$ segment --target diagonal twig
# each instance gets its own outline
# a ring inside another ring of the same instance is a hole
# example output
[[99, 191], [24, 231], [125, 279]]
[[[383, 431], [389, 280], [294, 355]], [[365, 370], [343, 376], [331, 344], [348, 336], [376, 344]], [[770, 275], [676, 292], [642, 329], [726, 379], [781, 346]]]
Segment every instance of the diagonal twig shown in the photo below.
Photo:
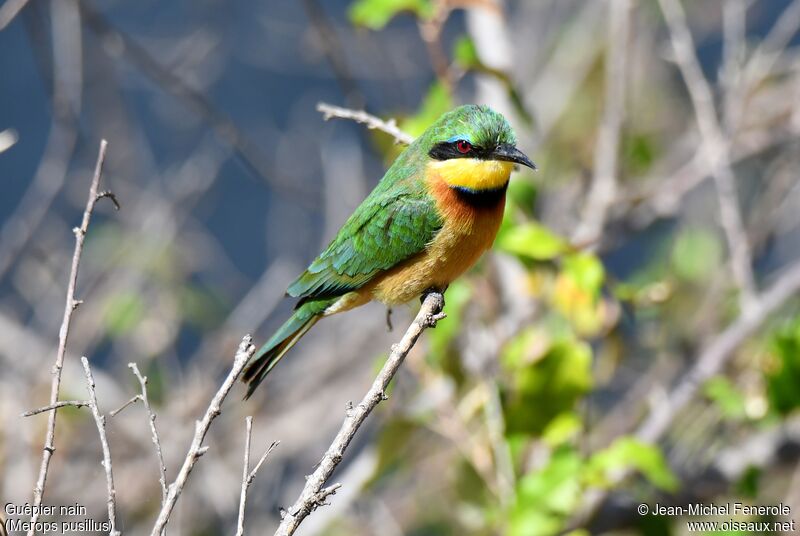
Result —
[[6, 0], [2, 6], [0, 6], [0, 31], [4, 30], [21, 11], [25, 7], [29, 0]]
[[130, 406], [142, 400], [141, 394], [137, 394], [130, 399], [121, 406], [116, 409], [109, 412], [109, 416], [113, 418], [114, 417]]
[[347, 411], [346, 417], [339, 431], [314, 472], [307, 477], [305, 486], [296, 502], [284, 512], [283, 518], [274, 536], [289, 536], [293, 534], [305, 518], [318, 507], [325, 504], [326, 499], [337, 491], [341, 484], [323, 487], [341, 461], [345, 451], [360, 427], [372, 411], [381, 401], [386, 399], [385, 391], [405, 358], [425, 329], [436, 326], [437, 321], [445, 317], [443, 311], [444, 299], [440, 292], [431, 292], [426, 295], [420, 310], [398, 344], [393, 345], [387, 360], [368, 391], [357, 406]]
[[319, 102], [316, 109], [323, 114], [323, 119], [327, 121], [333, 118], [346, 119], [352, 120], [365, 125], [370, 129], [378, 130], [392, 136], [396, 142], [407, 145], [413, 142], [414, 138], [400, 129], [393, 118], [385, 121], [362, 110], [354, 110]]
[[244, 532], [244, 516], [247, 494], [249, 488], [255, 478], [257, 473], [271, 452], [279, 445], [279, 441], [273, 441], [258, 461], [252, 470], [249, 469], [253, 416], [246, 416], [246, 427], [245, 444], [242, 479], [236, 536], [243, 536]]
[[241, 341], [234, 358], [234, 363], [228, 375], [212, 399], [202, 419], [196, 422], [194, 435], [188, 452], [176, 478], [167, 488], [167, 495], [150, 534], [154, 536], [159, 536], [163, 531], [179, 497], [196, 462], [208, 450], [208, 446], [202, 445], [204, 439], [212, 422], [221, 412], [221, 405], [229, 393], [245, 366], [256, 350], [250, 335], [246, 335]]
[[90, 406], [90, 400], [68, 400], [66, 401], [62, 401], [22, 413], [20, 417], [28, 417], [57, 409], [63, 407], [74, 407], [78, 408]]

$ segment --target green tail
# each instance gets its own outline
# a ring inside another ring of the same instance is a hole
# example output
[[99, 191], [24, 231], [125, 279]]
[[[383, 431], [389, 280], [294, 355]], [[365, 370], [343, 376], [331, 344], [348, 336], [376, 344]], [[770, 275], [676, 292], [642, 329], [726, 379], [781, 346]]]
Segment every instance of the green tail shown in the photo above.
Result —
[[300, 305], [291, 316], [256, 353], [253, 361], [247, 366], [242, 376], [242, 380], [249, 385], [245, 399], [249, 398], [261, 382], [280, 360], [317, 321], [328, 307], [337, 301], [339, 297], [331, 299], [308, 301]]

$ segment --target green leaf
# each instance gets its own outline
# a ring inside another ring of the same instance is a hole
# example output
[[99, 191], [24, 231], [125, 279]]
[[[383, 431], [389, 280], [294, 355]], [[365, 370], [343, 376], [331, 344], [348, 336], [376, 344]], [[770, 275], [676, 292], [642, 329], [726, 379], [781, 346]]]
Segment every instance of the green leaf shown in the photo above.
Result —
[[749, 465], [735, 485], [736, 492], [748, 498], [755, 499], [759, 497], [759, 485], [762, 474], [762, 470], [758, 466]]
[[[532, 362], [525, 353], [535, 350], [537, 354], [541, 349], [531, 345], [537, 343], [535, 331], [526, 331], [515, 345], [511, 345], [503, 351], [502, 361], [512, 372], [511, 384], [504, 393], [504, 406], [507, 434], [512, 435], [518, 433], [533, 435], [540, 435], [555, 417], [563, 413], [573, 410], [578, 399], [588, 392], [592, 385], [591, 362], [591, 349], [585, 342], [574, 339], [567, 339], [554, 342], [547, 347], [544, 356]], [[505, 355], [509, 351], [518, 355]]]
[[121, 292], [111, 296], [105, 303], [103, 319], [106, 325], [106, 329], [114, 336], [119, 336], [127, 333], [137, 326], [143, 317], [144, 309], [144, 305], [139, 295], [131, 292]]
[[570, 513], [577, 505], [580, 499], [581, 483], [581, 471], [583, 464], [579, 454], [571, 448], [560, 448], [555, 451], [547, 464], [541, 470], [526, 474], [521, 478], [517, 487], [517, 499], [516, 510], [525, 510], [530, 511], [541, 510], [546, 512], [565, 515]]
[[653, 137], [647, 134], [641, 133], [631, 133], [623, 136], [623, 164], [629, 169], [631, 173], [639, 175], [648, 171], [659, 154], [658, 147]]
[[472, 39], [468, 35], [463, 35], [456, 40], [453, 49], [453, 57], [456, 63], [465, 69], [479, 67], [481, 63], [478, 56], [476, 47]]
[[353, 24], [375, 30], [379, 30], [386, 26], [391, 19], [401, 12], [410, 12], [422, 19], [429, 19], [433, 14], [433, 7], [430, 0], [357, 0], [350, 5], [348, 13], [350, 19]]
[[733, 419], [743, 419], [747, 417], [746, 405], [744, 397], [728, 379], [720, 375], [709, 380], [704, 387], [704, 393], [720, 410], [727, 417]]
[[604, 279], [604, 269], [602, 264], [596, 256], [588, 253], [576, 253], [565, 258], [563, 266], [565, 274], [572, 278], [580, 289], [596, 297], [601, 289]]
[[[507, 199], [512, 202], [506, 205], [516, 206], [531, 218], [535, 206], [538, 194], [538, 188], [536, 182], [530, 179], [530, 176], [522, 175], [518, 175], [508, 184]], [[509, 228], [516, 227], [512, 223]], [[514, 220], [509, 220], [509, 224]]]
[[595, 454], [589, 460], [588, 469], [585, 474], [587, 481], [595, 485], [605, 486], [611, 483], [611, 475], [625, 469], [633, 469], [638, 471], [649, 481], [658, 488], [672, 492], [678, 488], [678, 481], [667, 464], [660, 450], [655, 446], [630, 437], [623, 437], [618, 439], [606, 449]]
[[531, 536], [556, 534], [561, 527], [563, 518], [577, 507], [581, 496], [581, 474], [583, 463], [578, 453], [570, 448], [562, 448], [555, 451], [548, 462], [542, 469], [526, 474], [519, 480], [516, 491], [516, 501], [510, 512], [508, 534], [518, 536]]
[[551, 260], [563, 254], [567, 248], [567, 244], [565, 240], [537, 222], [529, 222], [509, 229], [500, 236], [497, 243], [500, 249], [516, 255], [540, 261]]
[[542, 440], [546, 443], [554, 447], [561, 445], [576, 437], [583, 428], [583, 423], [580, 417], [574, 412], [565, 412], [553, 418], [544, 430], [542, 434]]
[[444, 113], [453, 108], [453, 102], [451, 97], [446, 88], [440, 83], [436, 82], [430, 88], [420, 108], [416, 114], [399, 122], [400, 129], [415, 137], [420, 135]]
[[721, 263], [723, 254], [722, 245], [716, 233], [706, 229], [698, 228], [688, 228], [679, 234], [674, 245], [671, 258], [672, 265], [677, 275], [683, 279], [694, 282], [700, 282], [706, 280], [715, 272]]
[[775, 332], [770, 343], [770, 353], [773, 359], [771, 368], [765, 372], [767, 383], [767, 394], [771, 409], [781, 415], [786, 415], [800, 406], [800, 357], [800, 317], [796, 317], [789, 323]]
[[575, 253], [564, 257], [562, 270], [557, 277], [552, 296], [553, 307], [565, 317], [579, 334], [589, 337], [596, 336], [603, 328], [608, 318], [608, 310], [601, 298], [601, 291], [605, 277], [603, 265], [597, 257], [588, 253]]

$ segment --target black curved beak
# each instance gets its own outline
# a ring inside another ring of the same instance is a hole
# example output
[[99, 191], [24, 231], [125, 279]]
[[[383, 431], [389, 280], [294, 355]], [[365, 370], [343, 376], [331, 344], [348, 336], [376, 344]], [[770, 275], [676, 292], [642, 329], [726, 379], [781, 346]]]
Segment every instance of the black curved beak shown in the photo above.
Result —
[[492, 152], [493, 159], [512, 162], [528, 167], [534, 170], [537, 169], [536, 165], [523, 153], [514, 146], [509, 144], [499, 144]]

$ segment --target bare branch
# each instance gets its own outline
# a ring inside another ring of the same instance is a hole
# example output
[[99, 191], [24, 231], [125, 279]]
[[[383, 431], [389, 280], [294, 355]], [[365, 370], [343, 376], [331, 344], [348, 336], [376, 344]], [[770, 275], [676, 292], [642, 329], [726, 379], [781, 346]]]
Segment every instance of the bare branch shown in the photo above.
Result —
[[[51, 383], [50, 404], [55, 405], [58, 401], [61, 377], [69, 332], [73, 313], [79, 302], [75, 299], [75, 291], [79, 267], [85, 238], [96, 203], [99, 198], [99, 183], [102, 175], [107, 146], [106, 140], [101, 140], [99, 151], [85, 209], [80, 227], [75, 229], [75, 246], [72, 261], [66, 297], [66, 301], [63, 318], [59, 333], [59, 341], [55, 363], [52, 369], [53, 377]], [[57, 410], [49, 413], [48, 423], [40, 470], [34, 490], [33, 505], [33, 514], [31, 518], [31, 530], [27, 533], [30, 536], [34, 533], [33, 529], [39, 516], [40, 506], [43, 498], [49, 464], [55, 450], [54, 442]]]
[[118, 536], [122, 533], [116, 528], [116, 495], [114, 483], [111, 456], [105, 429], [105, 416], [101, 414], [98, 407], [95, 389], [95, 381], [90, 368], [87, 357], [82, 357], [81, 360], [85, 373], [90, 404], [89, 405], [96, 424], [101, 443], [103, 458], [102, 464], [106, 473], [107, 491], [107, 507], [110, 527], [109, 532], [109, 536]]
[[90, 401], [86, 400], [70, 400], [68, 401], [60, 401], [54, 404], [53, 404], [25, 412], [20, 415], [23, 417], [27, 417], [54, 410], [63, 407], [69, 406], [78, 408], [82, 407], [86, 407], [90, 405]]
[[729, 137], [733, 138], [739, 125], [744, 108], [744, 95], [746, 88], [742, 82], [742, 66], [746, 51], [746, 16], [748, 0], [725, 0], [723, 7], [723, 57], [720, 77], [724, 91], [723, 123], [725, 131]]
[[580, 243], [596, 240], [603, 231], [608, 211], [615, 200], [617, 192], [617, 172], [621, 129], [624, 116], [628, 66], [627, 55], [630, 30], [630, 20], [631, 0], [613, 0], [610, 4], [608, 31], [608, 57], [606, 61], [605, 84], [605, 106], [594, 155], [594, 175], [581, 222], [573, 236], [573, 242]]
[[415, 319], [409, 327], [398, 344], [393, 345], [387, 360], [368, 391], [356, 407], [348, 410], [342, 426], [314, 472], [309, 476], [299, 498], [284, 514], [275, 536], [289, 536], [293, 534], [305, 518], [319, 506], [324, 505], [327, 498], [341, 486], [337, 484], [324, 488], [323, 487], [343, 458], [345, 451], [360, 427], [372, 411], [381, 401], [386, 399], [385, 391], [405, 358], [423, 331], [430, 327], [435, 327], [437, 321], [445, 317], [443, 312], [444, 298], [440, 292], [430, 292], [425, 296], [422, 306]]
[[250, 335], [246, 335], [242, 340], [236, 352], [231, 370], [221, 386], [212, 399], [202, 419], [196, 422], [195, 432], [191, 445], [181, 468], [174, 482], [168, 486], [166, 499], [151, 532], [151, 536], [157, 536], [161, 534], [168, 521], [177, 500], [185, 485], [189, 475], [198, 459], [209, 449], [201, 445], [213, 420], [220, 414], [222, 403], [229, 393], [248, 361], [256, 351]]
[[800, 0], [794, 0], [783, 11], [770, 31], [759, 44], [745, 67], [743, 75], [746, 82], [753, 87], [759, 84], [768, 74], [800, 28]]
[[323, 114], [323, 119], [327, 121], [333, 118], [348, 119], [366, 125], [368, 129], [373, 129], [381, 131], [393, 137], [397, 143], [408, 145], [415, 139], [408, 134], [399, 129], [394, 119], [390, 119], [385, 121], [362, 110], [353, 110], [332, 105], [321, 102], [317, 104], [317, 110]]
[[7, 0], [0, 8], [0, 31], [4, 30], [10, 23], [21, 11], [25, 7], [29, 0]]
[[159, 480], [162, 492], [162, 508], [167, 498], [166, 472], [166, 468], [159, 436], [155, 425], [156, 417], [155, 413], [151, 409], [147, 392], [147, 377], [142, 376], [136, 363], [132, 362], [127, 365], [137, 378], [140, 384], [141, 392], [137, 396], [141, 399], [148, 414], [148, 418], [151, 435], [151, 439], [154, 445], [156, 453], [159, 469]]
[[118, 408], [109, 412], [109, 416], [113, 418], [124, 410], [128, 407], [142, 400], [142, 397], [139, 393], [130, 399], [124, 404]]
[[713, 101], [713, 95], [696, 57], [693, 39], [687, 25], [684, 10], [678, 0], [659, 0], [663, 12], [670, 32], [670, 36], [677, 63], [689, 91], [695, 112], [705, 154], [715, 181], [720, 212], [720, 221], [726, 236], [731, 256], [732, 271], [737, 285], [741, 293], [740, 304], [743, 312], [754, 306], [756, 287], [751, 264], [751, 253], [738, 204], [735, 179], [731, 166], [730, 148], [718, 120]]
[[246, 425], [245, 445], [243, 467], [242, 480], [237, 527], [236, 536], [243, 536], [244, 532], [244, 514], [247, 494], [249, 487], [252, 483], [258, 471], [274, 448], [280, 443], [277, 441], [273, 442], [261, 457], [253, 469], [249, 470], [250, 451], [252, 432], [252, 416], [247, 416], [245, 421]]

